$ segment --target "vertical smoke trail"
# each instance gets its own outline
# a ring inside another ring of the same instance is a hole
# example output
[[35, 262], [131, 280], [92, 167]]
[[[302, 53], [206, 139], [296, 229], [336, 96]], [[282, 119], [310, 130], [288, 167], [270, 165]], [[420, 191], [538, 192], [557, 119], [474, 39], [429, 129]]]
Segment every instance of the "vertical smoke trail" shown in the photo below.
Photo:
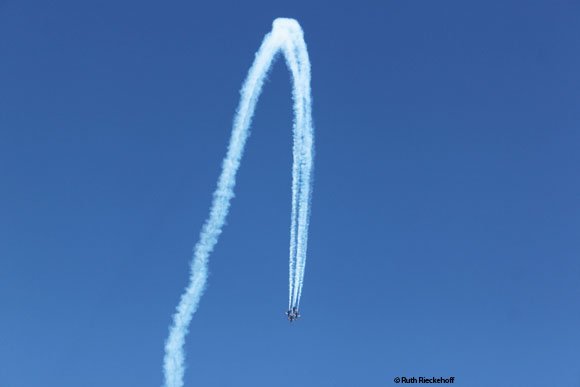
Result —
[[190, 272], [190, 282], [182, 295], [175, 314], [165, 346], [164, 369], [165, 387], [183, 387], [184, 363], [185, 357], [183, 347], [189, 324], [203, 294], [207, 278], [207, 261], [222, 231], [234, 191], [235, 179], [241, 160], [255, 108], [266, 75], [278, 53], [282, 52], [292, 76], [294, 109], [293, 139], [292, 202], [289, 271], [289, 307], [298, 305], [301, 294], [306, 256], [310, 207], [312, 165], [313, 161], [313, 131], [311, 113], [310, 78], [310, 64], [302, 30], [294, 19], [274, 19], [272, 31], [266, 35], [251, 67], [241, 91], [241, 96], [234, 122], [228, 150], [222, 165], [222, 171], [215, 190], [209, 216], [203, 227], [198, 241], [194, 248], [193, 259]]
[[[299, 177], [300, 183], [298, 184], [299, 192], [298, 201], [301, 205], [298, 211], [298, 227], [296, 264], [294, 284], [294, 306], [298, 307], [300, 300], [302, 290], [306, 257], [307, 241], [308, 236], [307, 232], [309, 223], [312, 174], [314, 141], [312, 130], [296, 131], [302, 137], [297, 141], [300, 146], [298, 159]], [[294, 56], [287, 55], [286, 57], [288, 62], [294, 61], [290, 68], [298, 67], [298, 73], [295, 77], [300, 83], [300, 87], [293, 89], [300, 95], [295, 95], [294, 99], [302, 102], [298, 106], [303, 110], [295, 115], [305, 120], [298, 125], [308, 128], [312, 128], [310, 87], [310, 70], [308, 54], [305, 43], [303, 39], [295, 39]]]

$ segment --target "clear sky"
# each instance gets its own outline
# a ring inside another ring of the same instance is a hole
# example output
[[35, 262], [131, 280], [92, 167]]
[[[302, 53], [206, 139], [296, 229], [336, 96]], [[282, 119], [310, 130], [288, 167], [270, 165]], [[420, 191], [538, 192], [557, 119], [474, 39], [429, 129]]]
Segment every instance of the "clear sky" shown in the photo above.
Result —
[[187, 281], [191, 251], [207, 213], [227, 144], [240, 87], [262, 39], [276, 17], [294, 17], [302, 24], [311, 59], [316, 139], [315, 181], [308, 256], [300, 322], [290, 325], [286, 320], [290, 206], [292, 109], [289, 75], [282, 60], [275, 65], [259, 102], [228, 223], [210, 262], [209, 286], [188, 335], [186, 386], [311, 387], [390, 386], [395, 376], [455, 376], [459, 386], [580, 386], [580, 3], [576, 1], [415, 2], [260, 1], [226, 2], [74, 1], [0, 1], [0, 387], [58, 386], [62, 387], [161, 386], [163, 345], [175, 306]]

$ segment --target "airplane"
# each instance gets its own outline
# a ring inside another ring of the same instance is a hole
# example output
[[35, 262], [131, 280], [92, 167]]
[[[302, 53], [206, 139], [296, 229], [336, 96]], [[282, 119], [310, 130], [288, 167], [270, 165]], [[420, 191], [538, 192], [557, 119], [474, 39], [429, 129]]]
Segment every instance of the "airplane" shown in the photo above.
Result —
[[298, 311], [297, 307], [293, 307], [293, 308], [287, 311], [286, 314], [289, 321], [292, 322], [300, 317], [299, 311]]

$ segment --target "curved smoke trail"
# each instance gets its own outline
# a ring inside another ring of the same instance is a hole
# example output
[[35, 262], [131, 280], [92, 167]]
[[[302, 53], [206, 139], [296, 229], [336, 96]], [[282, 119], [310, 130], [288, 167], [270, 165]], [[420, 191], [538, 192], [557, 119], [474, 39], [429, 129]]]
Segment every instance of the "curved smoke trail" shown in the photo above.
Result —
[[311, 114], [310, 65], [307, 49], [299, 23], [292, 19], [274, 19], [272, 31], [266, 35], [251, 67], [241, 91], [241, 96], [234, 123], [226, 157], [223, 161], [222, 169], [213, 198], [210, 214], [201, 231], [199, 239], [194, 248], [193, 259], [190, 272], [190, 281], [179, 302], [165, 346], [164, 369], [165, 387], [182, 387], [184, 371], [184, 343], [190, 321], [197, 308], [206, 284], [208, 258], [218, 240], [228, 212], [234, 189], [236, 173], [239, 167], [257, 101], [261, 92], [265, 77], [278, 53], [282, 52], [292, 76], [294, 111], [293, 137], [292, 198], [289, 273], [289, 308], [299, 305], [302, 289], [306, 256], [310, 209], [311, 181], [313, 166], [313, 130]]

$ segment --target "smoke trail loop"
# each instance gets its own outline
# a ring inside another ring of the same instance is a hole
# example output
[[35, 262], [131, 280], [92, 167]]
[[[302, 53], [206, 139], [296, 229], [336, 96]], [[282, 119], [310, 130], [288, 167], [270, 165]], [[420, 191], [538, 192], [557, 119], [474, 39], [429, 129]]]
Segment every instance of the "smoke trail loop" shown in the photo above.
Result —
[[165, 387], [182, 387], [185, 367], [184, 363], [185, 357], [183, 348], [189, 325], [205, 289], [207, 278], [207, 263], [222, 231], [234, 192], [236, 174], [240, 164], [255, 109], [265, 78], [277, 54], [281, 52], [284, 56], [292, 77], [294, 109], [293, 138], [292, 197], [289, 263], [289, 308], [298, 306], [302, 290], [305, 264], [310, 210], [311, 178], [313, 159], [313, 131], [311, 113], [310, 80], [310, 64], [306, 46], [300, 26], [294, 19], [274, 19], [272, 31], [265, 36], [242, 87], [240, 100], [234, 120], [231, 137], [213, 198], [209, 216], [201, 230], [199, 240], [194, 248], [189, 283], [181, 297], [165, 345], [164, 369]]

